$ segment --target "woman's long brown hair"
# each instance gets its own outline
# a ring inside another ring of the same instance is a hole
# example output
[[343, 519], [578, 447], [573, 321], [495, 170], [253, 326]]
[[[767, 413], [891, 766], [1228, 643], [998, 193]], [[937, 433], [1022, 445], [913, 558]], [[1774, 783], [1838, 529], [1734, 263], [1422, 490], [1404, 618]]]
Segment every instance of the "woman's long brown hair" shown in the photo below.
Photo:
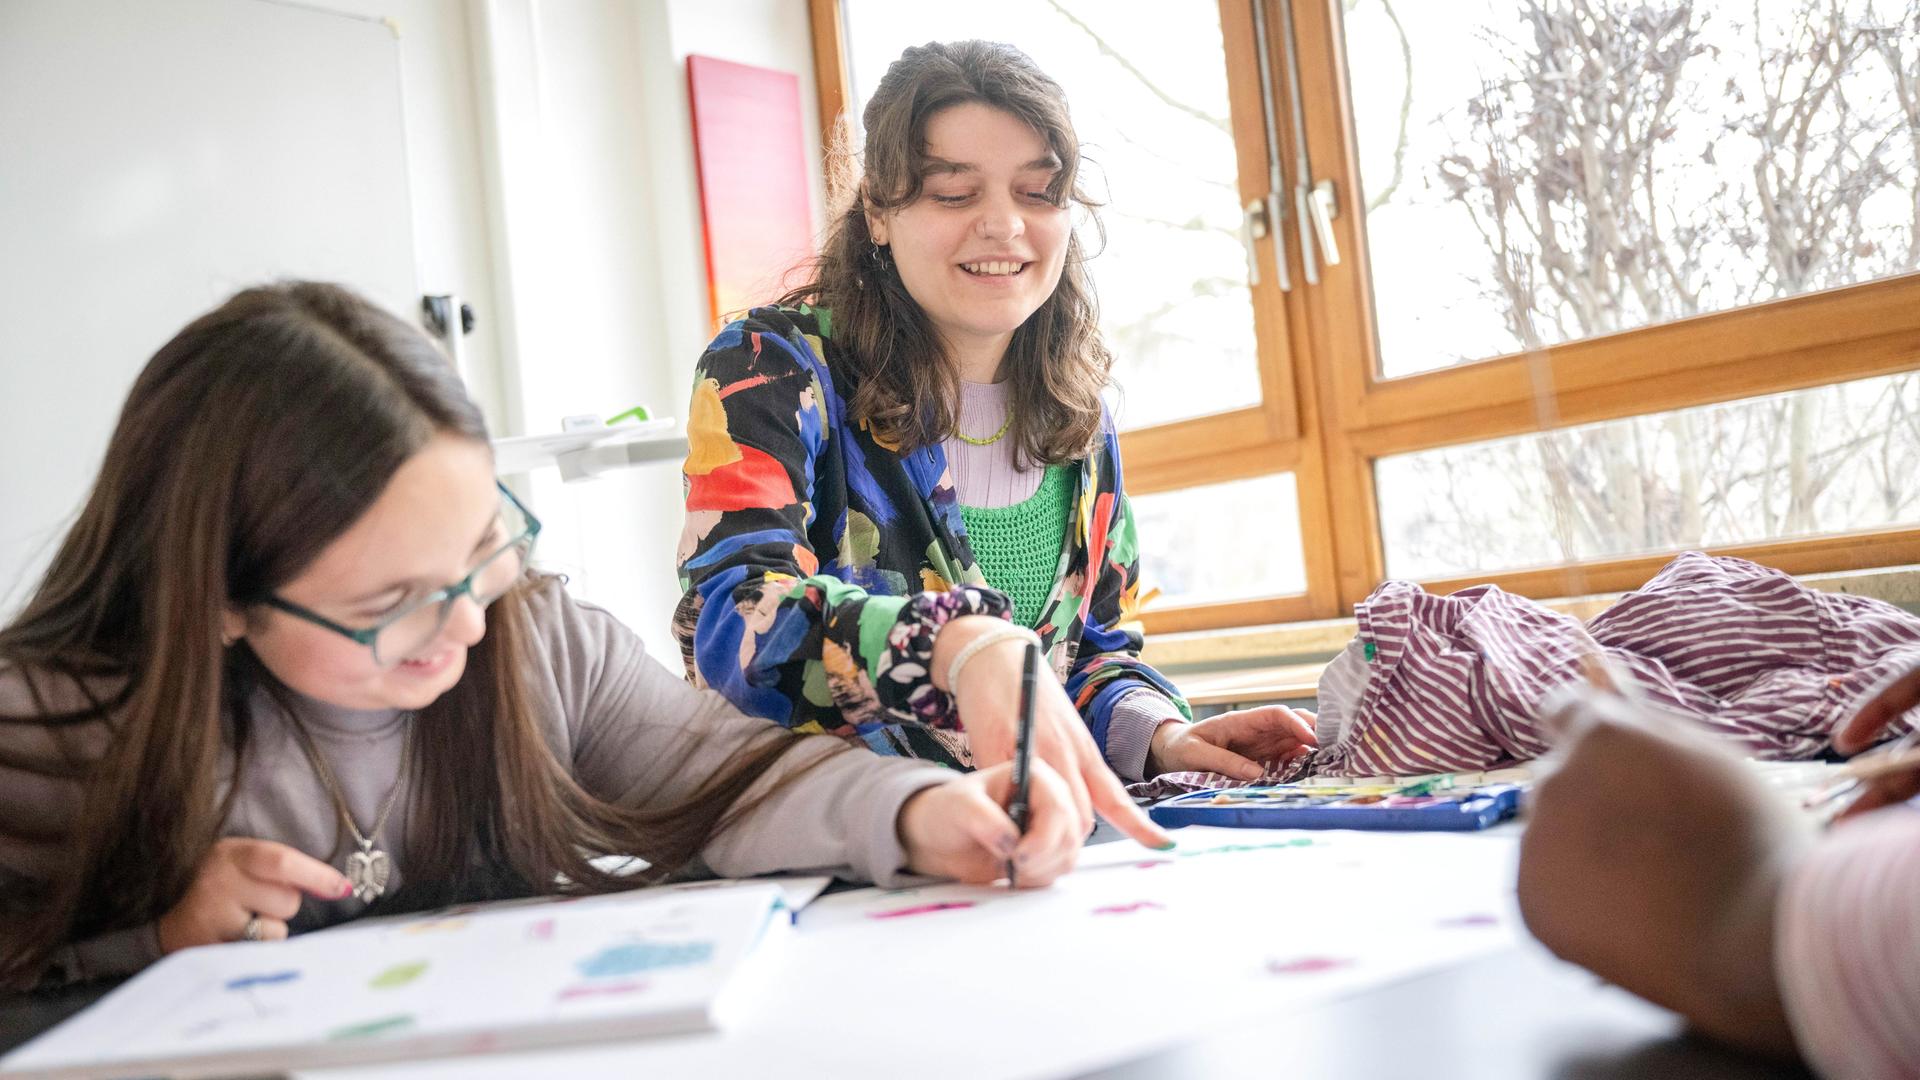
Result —
[[[850, 154], [840, 148], [835, 196], [842, 204], [830, 224], [810, 282], [782, 298], [782, 304], [809, 303], [830, 310], [831, 337], [845, 346], [857, 385], [851, 404], [852, 414], [883, 444], [909, 451], [942, 442], [956, 427], [961, 378], [922, 309], [907, 291], [891, 259], [874, 245], [866, 219], [912, 203], [921, 195], [926, 168], [926, 128], [933, 116], [958, 104], [981, 103], [1010, 113], [1037, 132], [1062, 164], [1048, 192], [1060, 206], [1077, 202], [1098, 229], [1093, 203], [1076, 183], [1081, 157], [1063, 90], [1018, 49], [1000, 43], [967, 41], [910, 47], [886, 71], [862, 116], [866, 137], [860, 180], [848, 178]], [[1086, 455], [1100, 433], [1102, 392], [1110, 374], [1111, 356], [1099, 333], [1097, 303], [1079, 237], [1069, 238], [1061, 280], [1051, 296], [1014, 332], [1003, 366], [1011, 385], [1012, 437], [1020, 465], [1064, 463]]]
[[[59, 944], [153, 921], [180, 900], [219, 832], [234, 793], [220, 799], [222, 748], [232, 746], [235, 779], [246, 748], [251, 690], [277, 686], [245, 645], [224, 646], [221, 615], [256, 603], [293, 578], [375, 501], [397, 468], [439, 432], [484, 441], [486, 425], [444, 357], [420, 332], [342, 288], [313, 282], [249, 289], [185, 328], [152, 358], [131, 390], [89, 499], [24, 609], [0, 634], [0, 661], [26, 677], [37, 712], [0, 721], [42, 727], [55, 751], [0, 754], [0, 766], [76, 781], [85, 795], [62, 837], [18, 837], [33, 844], [60, 843], [63, 856], [53, 873], [0, 886], [0, 986], [31, 984]], [[395, 909], [503, 895], [629, 888], [679, 869], [769, 789], [741, 798], [798, 739], [774, 725], [683, 805], [643, 812], [599, 801], [580, 789], [544, 739], [525, 679], [530, 594], [560, 585], [532, 576], [489, 608], [487, 630], [457, 687], [416, 715], [408, 886], [381, 907]], [[643, 879], [608, 876], [588, 861], [605, 853], [637, 855], [652, 864]]]

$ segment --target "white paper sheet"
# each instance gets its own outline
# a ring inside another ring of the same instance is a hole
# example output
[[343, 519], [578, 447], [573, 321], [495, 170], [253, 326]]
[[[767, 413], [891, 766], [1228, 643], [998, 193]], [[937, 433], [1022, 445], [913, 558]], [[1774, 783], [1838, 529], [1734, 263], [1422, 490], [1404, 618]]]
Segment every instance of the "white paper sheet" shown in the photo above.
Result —
[[301, 1074], [336, 1079], [556, 1076], [577, 1080], [618, 1076], [783, 1077], [1045, 1077], [1066, 1075], [1124, 1061], [1225, 1026], [1247, 1022], [1271, 1025], [1280, 1046], [1288, 1012], [1510, 946], [1518, 923], [1511, 906], [1515, 835], [1450, 835], [1187, 828], [1177, 831], [1178, 852], [1161, 854], [1126, 841], [1089, 848], [1076, 872], [1046, 890], [1020, 892], [946, 885], [900, 890], [862, 890], [823, 897], [808, 908], [779, 953], [754, 966], [725, 1034], [397, 1067]]

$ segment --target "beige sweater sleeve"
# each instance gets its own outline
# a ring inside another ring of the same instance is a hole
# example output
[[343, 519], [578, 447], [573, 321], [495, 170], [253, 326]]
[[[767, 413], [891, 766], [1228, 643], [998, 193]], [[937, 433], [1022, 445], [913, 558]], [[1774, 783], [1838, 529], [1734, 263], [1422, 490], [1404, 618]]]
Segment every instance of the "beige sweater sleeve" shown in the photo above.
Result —
[[[768, 730], [771, 722], [743, 714], [716, 692], [696, 689], [649, 656], [637, 635], [604, 610], [572, 599], [556, 586], [545, 589], [535, 602], [535, 621], [548, 646], [538, 652], [554, 666], [544, 673], [568, 729], [563, 736], [578, 782], [596, 797], [642, 807], [667, 806], [684, 799]], [[749, 799], [800, 768], [807, 773], [743, 817], [703, 852], [704, 862], [719, 875], [739, 876], [782, 871], [819, 870], [888, 885], [902, 879], [906, 859], [895, 827], [901, 806], [915, 792], [958, 775], [944, 768], [915, 760], [883, 757], [823, 735], [807, 737], [747, 794]]]

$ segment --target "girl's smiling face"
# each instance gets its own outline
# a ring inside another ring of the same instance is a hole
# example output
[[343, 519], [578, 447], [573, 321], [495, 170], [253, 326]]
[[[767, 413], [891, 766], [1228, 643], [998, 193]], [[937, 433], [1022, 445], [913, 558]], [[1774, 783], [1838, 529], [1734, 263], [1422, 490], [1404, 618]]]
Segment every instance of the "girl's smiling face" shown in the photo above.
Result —
[[[494, 483], [492, 451], [485, 443], [441, 433], [396, 471], [371, 507], [277, 594], [281, 598], [350, 628], [367, 627], [426, 594], [463, 579], [481, 561], [514, 538], [502, 535], [500, 494]], [[226, 616], [226, 634], [245, 638], [262, 663], [285, 685], [304, 695], [336, 706], [359, 709], [422, 709], [454, 686], [463, 674], [467, 650], [485, 635], [485, 615], [469, 596], [456, 600], [445, 624], [430, 642], [382, 666], [369, 647], [293, 614], [263, 605]]]
[[[950, 350], [965, 364], [967, 357], [986, 356], [996, 365], [1016, 329], [1052, 295], [1060, 279], [1071, 230], [1070, 214], [1049, 192], [1061, 164], [1042, 136], [1013, 114], [984, 104], [967, 103], [940, 110], [926, 124], [926, 166], [921, 194], [910, 204], [867, 218], [874, 243], [887, 246], [905, 287]], [[977, 380], [993, 377], [991, 371], [968, 373]]]

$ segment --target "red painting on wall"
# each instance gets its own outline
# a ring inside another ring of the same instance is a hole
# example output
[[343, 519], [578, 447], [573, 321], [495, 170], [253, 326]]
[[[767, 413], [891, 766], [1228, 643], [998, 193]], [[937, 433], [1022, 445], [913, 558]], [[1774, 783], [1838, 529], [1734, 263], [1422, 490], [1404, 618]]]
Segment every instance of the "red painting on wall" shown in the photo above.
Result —
[[810, 175], [805, 152], [798, 78], [793, 74], [701, 56], [689, 56], [687, 61], [711, 312], [716, 327], [729, 315], [772, 300], [801, 278], [794, 271], [813, 254]]

